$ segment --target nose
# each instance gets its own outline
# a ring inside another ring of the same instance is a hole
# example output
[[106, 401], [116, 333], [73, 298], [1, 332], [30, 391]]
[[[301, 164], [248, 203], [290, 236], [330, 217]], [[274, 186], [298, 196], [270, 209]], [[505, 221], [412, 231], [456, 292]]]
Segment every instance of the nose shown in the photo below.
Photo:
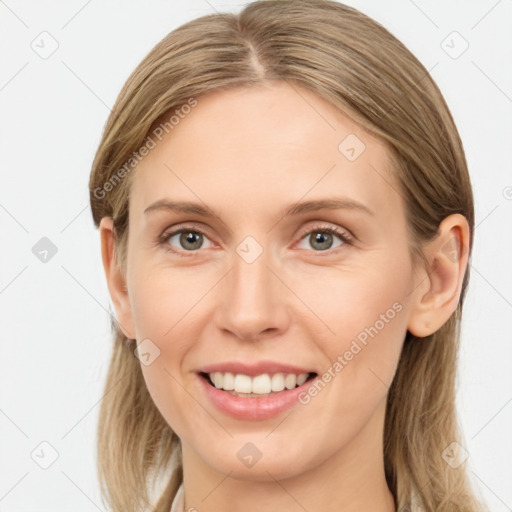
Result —
[[268, 253], [264, 250], [255, 261], [246, 260], [237, 253], [233, 253], [233, 264], [231, 269], [224, 279], [220, 288], [219, 305], [216, 311], [216, 318], [217, 326], [224, 331], [228, 331], [241, 340], [252, 341], [281, 334], [287, 329], [290, 321], [287, 304], [288, 294], [286, 288], [277, 276], [276, 265], [270, 263]]

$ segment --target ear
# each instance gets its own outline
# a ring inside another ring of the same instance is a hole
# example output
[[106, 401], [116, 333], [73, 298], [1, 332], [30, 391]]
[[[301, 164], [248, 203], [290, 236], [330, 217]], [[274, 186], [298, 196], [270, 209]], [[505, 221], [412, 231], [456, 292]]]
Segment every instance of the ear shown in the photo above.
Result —
[[439, 226], [437, 237], [426, 245], [424, 250], [428, 263], [428, 268], [423, 268], [417, 272], [418, 279], [412, 293], [413, 297], [408, 329], [414, 336], [424, 337], [434, 333], [446, 323], [456, 308], [460, 297], [464, 275], [468, 264], [470, 239], [469, 226], [466, 218], [459, 214], [452, 214], [444, 219]]
[[125, 278], [121, 269], [118, 264], [115, 252], [115, 245], [113, 219], [110, 217], [102, 217], [99, 227], [101, 242], [102, 260], [110, 296], [112, 300], [116, 314], [116, 318], [123, 333], [129, 339], [135, 339], [135, 331]]

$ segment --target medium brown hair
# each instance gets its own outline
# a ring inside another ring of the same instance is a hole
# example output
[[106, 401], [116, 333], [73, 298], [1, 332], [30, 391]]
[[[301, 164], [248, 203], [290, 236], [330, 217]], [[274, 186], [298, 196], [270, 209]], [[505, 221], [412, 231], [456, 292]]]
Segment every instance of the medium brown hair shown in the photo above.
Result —
[[[406, 209], [410, 246], [414, 261], [425, 261], [420, 247], [436, 236], [440, 222], [454, 212], [466, 217], [470, 230], [470, 246], [466, 248], [471, 254], [474, 223], [473, 196], [463, 148], [455, 123], [442, 95], [426, 69], [399, 40], [377, 22], [355, 9], [329, 0], [265, 0], [249, 3], [239, 14], [223, 13], [203, 16], [177, 28], [156, 45], [133, 72], [122, 89], [107, 122], [93, 164], [90, 180], [90, 199], [93, 218], [97, 227], [105, 215], [113, 218], [118, 266], [125, 269], [131, 174], [126, 164], [160, 122], [173, 112], [207, 92], [280, 80], [308, 89], [331, 103], [384, 143], [389, 152]], [[398, 367], [388, 395], [384, 437], [384, 456], [386, 479], [399, 511], [407, 510], [413, 498], [426, 512], [457, 511], [473, 512], [481, 507], [472, 491], [464, 464], [454, 469], [442, 458], [443, 451], [454, 441], [462, 444], [455, 408], [457, 358], [462, 307], [470, 273], [466, 271], [457, 310], [436, 333], [421, 339], [407, 333]], [[115, 512], [129, 512], [157, 500], [156, 511], [167, 511], [182, 479], [179, 441], [157, 409], [148, 392], [139, 363], [117, 323], [113, 319], [114, 345], [99, 417], [98, 444], [98, 468], [103, 496]]]

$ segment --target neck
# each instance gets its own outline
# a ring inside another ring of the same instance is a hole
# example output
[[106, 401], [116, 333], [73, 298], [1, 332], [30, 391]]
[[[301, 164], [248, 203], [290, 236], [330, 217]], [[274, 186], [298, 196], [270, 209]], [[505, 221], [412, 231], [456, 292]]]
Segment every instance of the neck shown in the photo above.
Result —
[[396, 511], [393, 497], [386, 483], [383, 456], [383, 427], [384, 411], [377, 412], [365, 427], [349, 444], [327, 458], [320, 464], [289, 478], [281, 479], [272, 477], [271, 465], [255, 480], [231, 478], [229, 474], [221, 474], [208, 465], [186, 444], [182, 444], [185, 499], [185, 510], [197, 510], [203, 512], [255, 512], [263, 510], [267, 512], [285, 511], [290, 512], [340, 512], [359, 512], [363, 509], [367, 512], [392, 512]]

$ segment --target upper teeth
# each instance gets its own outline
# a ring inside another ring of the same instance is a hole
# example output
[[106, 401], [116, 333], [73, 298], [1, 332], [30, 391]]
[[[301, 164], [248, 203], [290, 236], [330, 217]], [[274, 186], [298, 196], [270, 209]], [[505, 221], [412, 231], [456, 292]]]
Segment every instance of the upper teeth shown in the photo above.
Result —
[[309, 373], [295, 374], [289, 374], [277, 373], [272, 375], [264, 374], [252, 377], [242, 374], [216, 372], [208, 374], [210, 379], [216, 388], [239, 393], [246, 393], [267, 394], [271, 392], [279, 392], [285, 389], [292, 389], [303, 384], [308, 378]]

